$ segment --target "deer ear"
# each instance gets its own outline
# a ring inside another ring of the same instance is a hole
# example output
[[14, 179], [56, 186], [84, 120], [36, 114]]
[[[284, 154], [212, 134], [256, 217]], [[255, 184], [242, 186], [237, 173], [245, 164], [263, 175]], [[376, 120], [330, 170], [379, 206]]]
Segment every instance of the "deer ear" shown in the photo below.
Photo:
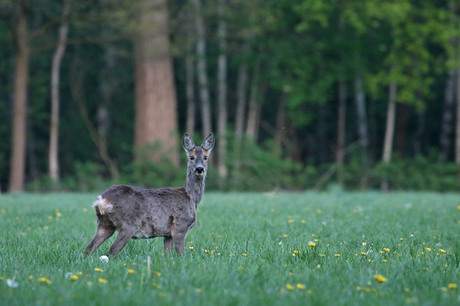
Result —
[[215, 142], [215, 138], [213, 134], [214, 133], [210, 133], [208, 137], [205, 140], [201, 146], [203, 148], [206, 150], [211, 151], [214, 146]]
[[195, 146], [194, 141], [190, 138], [188, 134], [184, 134], [183, 139], [183, 146], [186, 151], [189, 151], [196, 147]]

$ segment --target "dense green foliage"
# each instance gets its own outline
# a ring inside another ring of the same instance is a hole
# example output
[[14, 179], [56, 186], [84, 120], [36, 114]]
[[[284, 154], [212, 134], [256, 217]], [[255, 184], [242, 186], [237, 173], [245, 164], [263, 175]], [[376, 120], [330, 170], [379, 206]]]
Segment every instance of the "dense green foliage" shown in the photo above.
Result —
[[[208, 182], [211, 188], [267, 190], [277, 188], [301, 189], [314, 186], [334, 162], [337, 149], [337, 117], [338, 83], [344, 82], [346, 90], [346, 146], [358, 141], [358, 121], [355, 102], [357, 93], [355, 83], [357, 76], [362, 76], [369, 136], [368, 164], [359, 163], [362, 153], [359, 148], [345, 156], [345, 188], [378, 188], [381, 177], [391, 177], [390, 186], [395, 189], [410, 189], [457, 190], [458, 186], [453, 159], [454, 132], [449, 134], [450, 146], [444, 159], [438, 158], [448, 70], [458, 68], [458, 46], [453, 43], [459, 35], [459, 10], [454, 1], [371, 0], [363, 2], [352, 1], [290, 0], [227, 1], [228, 47], [228, 129], [232, 131], [235, 124], [238, 76], [242, 67], [247, 66], [249, 82], [244, 95], [249, 99], [255, 87], [256, 97], [261, 105], [261, 116], [255, 144], [247, 145], [242, 155], [235, 155], [229, 147], [228, 163], [231, 175], [224, 182]], [[133, 6], [131, 1], [99, 1], [71, 1], [69, 41], [61, 68], [60, 186], [50, 186], [46, 180], [50, 117], [50, 71], [61, 11], [61, 1], [35, 1], [28, 8], [29, 31], [33, 33], [30, 69], [27, 145], [27, 180], [29, 189], [94, 190], [112, 180], [89, 134], [84, 115], [96, 127], [98, 110], [103, 106], [109, 111], [108, 139], [109, 154], [121, 171], [120, 181], [152, 186], [175, 184], [181, 181], [183, 167], [173, 169], [166, 163], [159, 165], [133, 165], [134, 105], [134, 83], [132, 39]], [[14, 61], [14, 45], [7, 18], [0, 18], [0, 121], [0, 190], [7, 190], [11, 143], [11, 128]], [[186, 107], [186, 59], [189, 41], [195, 39], [192, 7], [190, 1], [169, 1], [172, 48], [178, 102], [179, 134], [185, 131]], [[218, 41], [217, 28], [217, 1], [203, 0], [206, 35], [207, 58], [212, 114], [216, 114]], [[380, 166], [390, 81], [395, 81], [398, 87], [394, 151], [398, 156], [395, 162], [384, 166]], [[277, 115], [283, 110], [286, 114], [285, 124], [277, 127]], [[14, 1], [2, 0], [0, 5], [4, 13]], [[282, 130], [283, 143], [274, 145], [272, 140]], [[363, 172], [370, 176], [364, 185], [361, 180]], [[336, 176], [332, 175], [323, 186], [336, 181]], [[233, 171], [237, 159], [241, 159], [238, 171]], [[197, 135], [201, 127], [197, 109]]]
[[[207, 193], [199, 209], [197, 225], [190, 232], [186, 241], [186, 252], [184, 256], [164, 254], [161, 240], [131, 240], [118, 257], [104, 264], [98, 258], [106, 252], [113, 238], [103, 244], [96, 254], [86, 257], [82, 252], [94, 233], [96, 226], [95, 217], [90, 206], [96, 195], [86, 194], [8, 195], [0, 197], [0, 218], [2, 229], [0, 240], [0, 300], [2, 305], [60, 304], [73, 305], [127, 304], [144, 306], [147, 300], [157, 304], [194, 305], [278, 305], [282, 304], [341, 305], [402, 305], [408, 303], [431, 305], [458, 305], [460, 270], [460, 243], [458, 239], [458, 225], [460, 221], [459, 194], [411, 193], [343, 193], [337, 190], [330, 193], [273, 193], [267, 194], [245, 193]], [[9, 287], [8, 280], [16, 282], [17, 288]]]

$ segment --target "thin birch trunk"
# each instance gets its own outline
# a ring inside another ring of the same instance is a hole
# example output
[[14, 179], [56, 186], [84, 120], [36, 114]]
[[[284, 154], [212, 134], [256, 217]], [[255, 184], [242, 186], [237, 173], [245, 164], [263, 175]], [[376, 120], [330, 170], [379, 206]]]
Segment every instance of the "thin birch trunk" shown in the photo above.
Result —
[[52, 59], [51, 86], [51, 122], [50, 131], [49, 154], [48, 158], [49, 176], [54, 183], [57, 183], [59, 179], [59, 160], [58, 156], [59, 146], [58, 140], [59, 136], [59, 111], [60, 107], [59, 94], [60, 72], [60, 67], [65, 51], [68, 32], [68, 24], [67, 19], [70, 9], [69, 1], [64, 1], [63, 4], [63, 14], [62, 12], [63, 21], [59, 29], [59, 34], [57, 47]]
[[195, 85], [194, 87], [195, 82], [194, 73], [195, 75], [193, 52], [190, 47], [193, 43], [189, 35], [188, 43], [189, 45], [186, 57], [186, 88], [187, 110], [186, 127], [186, 131], [189, 135], [193, 135], [195, 130], [195, 124], [196, 120], [195, 117], [195, 111], [196, 107], [195, 102]]
[[29, 43], [29, 37], [27, 19], [23, 1], [18, 1], [16, 9], [18, 16], [18, 20], [14, 30], [13, 37], [15, 45], [15, 64], [14, 83], [13, 106], [12, 142], [11, 158], [9, 180], [9, 191], [20, 191], [24, 190], [25, 172], [26, 144], [27, 101], [28, 89], [30, 48]]
[[368, 129], [366, 109], [366, 104], [364, 91], [362, 73], [357, 73], [355, 77], [354, 87], [355, 89], [355, 100], [358, 122], [358, 128], [359, 144], [361, 148], [362, 154], [362, 160], [361, 165], [363, 172], [361, 179], [361, 187], [364, 189], [367, 185], [368, 155], [369, 155], [368, 151], [369, 143]]
[[197, 37], [196, 49], [197, 57], [197, 69], [199, 88], [199, 92], [201, 108], [202, 133], [204, 138], [210, 133], [212, 128], [210, 98], [206, 62], [206, 36], [204, 24], [202, 14], [202, 5], [201, 0], [192, 0], [195, 8], [195, 22]]
[[337, 171], [337, 175], [338, 181], [342, 186], [344, 183], [344, 176], [343, 172], [344, 156], [345, 134], [345, 127], [346, 121], [345, 123], [346, 113], [346, 91], [345, 82], [342, 80], [340, 80], [338, 86], [338, 113], [337, 136], [337, 153], [336, 157]]
[[[385, 163], [389, 163], [391, 160], [392, 150], [393, 144], [395, 123], [396, 111], [396, 104], [397, 86], [395, 81], [391, 81], [389, 88], [389, 93], [386, 124], [384, 143], [383, 149], [382, 160]], [[387, 178], [382, 181], [382, 190], [388, 191], [389, 185]]]
[[218, 112], [217, 132], [220, 137], [220, 140], [217, 144], [217, 157], [218, 171], [221, 184], [221, 188], [227, 175], [226, 159], [227, 141], [226, 137], [227, 131], [226, 132], [227, 121], [227, 32], [226, 9], [226, 0], [219, 0], [219, 4], [218, 11], [219, 15], [218, 34], [219, 46], [218, 67]]

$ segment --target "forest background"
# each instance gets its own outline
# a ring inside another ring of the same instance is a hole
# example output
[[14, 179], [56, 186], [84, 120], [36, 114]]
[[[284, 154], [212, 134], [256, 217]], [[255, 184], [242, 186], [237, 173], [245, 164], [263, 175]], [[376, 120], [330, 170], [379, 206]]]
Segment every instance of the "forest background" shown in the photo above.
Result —
[[206, 188], [225, 190], [321, 189], [325, 188], [458, 191], [460, 184], [460, 7], [459, 1], [397, 0], [251, 0], [138, 0], [78, 0], [0, 0], [0, 191], [98, 191], [112, 183], [126, 183], [152, 187], [182, 184], [185, 176], [185, 156], [181, 150], [181, 135], [185, 132], [193, 135], [197, 144], [212, 130], [217, 137]]

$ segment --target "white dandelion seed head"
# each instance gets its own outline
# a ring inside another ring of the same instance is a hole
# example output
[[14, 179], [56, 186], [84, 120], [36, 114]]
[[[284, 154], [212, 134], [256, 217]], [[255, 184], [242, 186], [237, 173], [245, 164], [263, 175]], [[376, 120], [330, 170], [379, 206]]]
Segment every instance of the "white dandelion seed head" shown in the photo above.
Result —
[[12, 288], [17, 288], [19, 284], [17, 282], [16, 283], [14, 279], [7, 279], [7, 285]]
[[104, 262], [108, 262], [109, 260], [108, 256], [104, 255], [103, 254], [100, 258], [101, 261]]

